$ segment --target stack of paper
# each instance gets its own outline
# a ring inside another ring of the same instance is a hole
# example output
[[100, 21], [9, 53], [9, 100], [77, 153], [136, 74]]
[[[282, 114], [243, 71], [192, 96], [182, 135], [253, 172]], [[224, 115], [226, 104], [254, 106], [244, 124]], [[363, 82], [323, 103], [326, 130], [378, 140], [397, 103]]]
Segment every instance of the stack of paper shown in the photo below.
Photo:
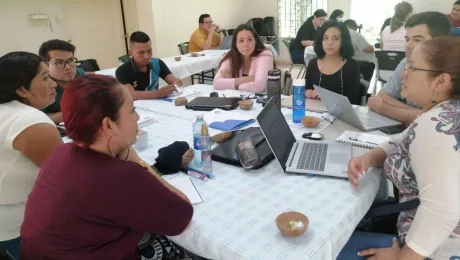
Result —
[[166, 99], [171, 101], [176, 99], [180, 97], [188, 98], [193, 97], [200, 96], [202, 93], [200, 91], [188, 89], [184, 89], [183, 88], [182, 93], [178, 94], [180, 93], [174, 92], [173, 94], [166, 98]]
[[203, 200], [200, 195], [193, 183], [187, 175], [180, 174], [180, 175], [174, 177], [166, 180], [169, 184], [173, 186], [185, 194], [187, 198], [191, 201], [192, 204], [196, 204], [203, 203]]
[[144, 127], [156, 122], [156, 121], [153, 117], [153, 113], [137, 108], [136, 111], [138, 114], [139, 115], [138, 126], [140, 128]]

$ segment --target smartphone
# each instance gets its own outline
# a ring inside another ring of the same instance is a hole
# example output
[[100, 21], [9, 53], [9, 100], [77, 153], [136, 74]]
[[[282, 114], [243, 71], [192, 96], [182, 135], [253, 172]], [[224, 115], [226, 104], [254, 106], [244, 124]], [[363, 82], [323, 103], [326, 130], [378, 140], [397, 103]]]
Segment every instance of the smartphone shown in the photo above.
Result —
[[384, 127], [380, 129], [378, 129], [382, 132], [389, 135], [397, 134], [403, 132], [407, 127], [403, 125], [398, 125], [394, 126]]

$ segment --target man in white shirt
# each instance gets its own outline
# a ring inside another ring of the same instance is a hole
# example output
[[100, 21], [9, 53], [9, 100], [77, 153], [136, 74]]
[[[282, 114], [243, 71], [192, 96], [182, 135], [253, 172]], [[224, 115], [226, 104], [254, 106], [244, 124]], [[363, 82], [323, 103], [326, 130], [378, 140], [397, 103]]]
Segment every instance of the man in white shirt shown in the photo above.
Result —
[[[401, 94], [402, 82], [404, 74], [404, 69], [406, 65], [406, 59], [403, 59], [396, 69], [391, 78], [379, 92], [378, 95], [369, 98], [368, 105], [371, 109], [379, 113], [399, 121], [407, 125], [413, 122], [418, 115], [423, 111], [414, 104], [402, 99]], [[409, 60], [412, 52], [415, 47], [426, 41], [436, 37], [449, 36], [451, 31], [451, 26], [449, 21], [445, 15], [439, 12], [422, 12], [414, 15], [408, 19], [405, 25], [407, 32], [405, 37], [406, 41], [406, 56]]]
[[360, 66], [360, 71], [363, 75], [363, 77], [366, 81], [370, 82], [372, 78], [375, 68], [375, 61], [374, 48], [360, 33], [356, 31], [357, 27], [357, 23], [352, 19], [348, 19], [343, 23], [348, 27], [355, 52], [353, 59], [357, 60]]

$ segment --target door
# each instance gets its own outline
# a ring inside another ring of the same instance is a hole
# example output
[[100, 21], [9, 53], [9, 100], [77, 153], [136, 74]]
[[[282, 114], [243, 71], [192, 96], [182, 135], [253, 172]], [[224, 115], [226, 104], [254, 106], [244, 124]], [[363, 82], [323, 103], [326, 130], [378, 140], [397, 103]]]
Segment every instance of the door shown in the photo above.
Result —
[[60, 0], [63, 14], [63, 20], [66, 30], [68, 36], [67, 40], [77, 47], [75, 55], [79, 60], [88, 59], [96, 59], [101, 69], [113, 68], [118, 66], [118, 57], [126, 54], [123, 30], [123, 25], [120, 2], [119, 0]]

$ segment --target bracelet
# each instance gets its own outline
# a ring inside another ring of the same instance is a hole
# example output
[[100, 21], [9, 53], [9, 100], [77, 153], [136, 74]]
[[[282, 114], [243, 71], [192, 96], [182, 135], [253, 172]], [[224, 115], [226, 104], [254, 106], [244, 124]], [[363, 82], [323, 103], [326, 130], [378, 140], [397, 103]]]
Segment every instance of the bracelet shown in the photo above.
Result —
[[151, 174], [156, 175], [157, 175], [157, 172], [154, 170], [153, 170], [151, 166], [144, 161], [142, 160], [140, 160], [138, 164], [149, 171]]

